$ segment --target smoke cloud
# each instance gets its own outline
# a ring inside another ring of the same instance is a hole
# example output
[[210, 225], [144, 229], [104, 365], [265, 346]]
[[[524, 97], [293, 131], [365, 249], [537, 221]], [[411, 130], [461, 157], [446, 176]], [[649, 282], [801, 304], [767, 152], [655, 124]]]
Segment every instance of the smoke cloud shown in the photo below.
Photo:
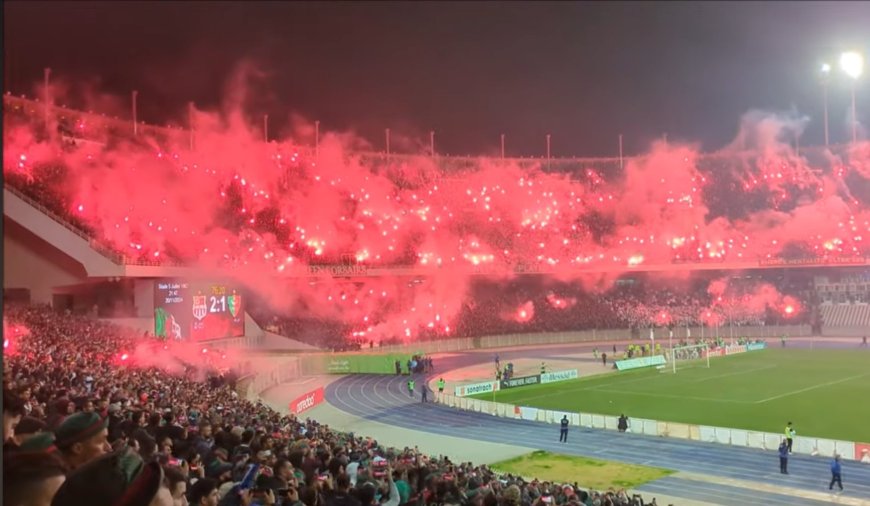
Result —
[[[743, 116], [735, 141], [714, 156], [701, 156], [696, 146], [658, 143], [647, 155], [628, 160], [625, 169], [577, 162], [567, 171], [548, 170], [538, 162], [483, 158], [468, 162], [427, 157], [428, 139], [393, 138], [404, 149], [417, 149], [419, 154], [390, 157], [365, 152], [372, 144], [350, 133], [321, 129], [317, 152], [313, 148], [313, 122], [294, 115], [289, 135], [264, 142], [261, 123], [248, 120], [245, 108], [251, 99], [247, 82], [265, 77], [250, 66], [231, 82], [221, 111], [194, 110], [194, 136], [179, 130], [144, 128], [136, 138], [116, 123], [65, 113], [45, 132], [39, 110], [6, 112], [4, 173], [12, 184], [39, 184], [39, 192], [106, 244], [132, 259], [164, 262], [181, 261], [211, 275], [234, 278], [281, 311], [340, 321], [354, 329], [354, 337], [415, 339], [424, 333], [449, 335], [468, 298], [473, 275], [510, 279], [518, 272], [546, 272], [558, 279], [589, 283], [657, 265], [692, 262], [756, 262], [799, 252], [821, 258], [867, 256], [870, 237], [870, 198], [859, 199], [851, 188], [865, 188], [870, 178], [870, 143], [811, 157], [796, 153], [790, 142], [804, 130], [809, 119], [794, 114], [778, 115], [753, 111]], [[343, 281], [320, 277], [314, 282], [300, 281], [312, 265], [340, 264], [368, 270], [413, 268], [426, 282], [394, 274]], [[503, 315], [520, 323], [535, 318], [535, 303], [520, 300]], [[789, 305], [773, 287], [763, 287], [749, 298], [767, 307]], [[554, 310], [573, 306], [575, 302], [554, 295], [546, 301]], [[718, 281], [710, 286], [710, 294], [727, 293]], [[69, 142], [71, 135], [96, 142]], [[59, 87], [50, 92], [60, 97], [68, 88]]]

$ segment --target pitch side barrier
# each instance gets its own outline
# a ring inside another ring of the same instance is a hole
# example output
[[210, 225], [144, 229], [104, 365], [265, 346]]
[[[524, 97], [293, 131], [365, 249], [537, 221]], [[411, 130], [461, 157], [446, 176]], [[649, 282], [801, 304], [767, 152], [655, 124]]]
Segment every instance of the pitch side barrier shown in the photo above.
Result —
[[[605, 341], [631, 341], [635, 343], [647, 343], [646, 336], [632, 339], [632, 331], [628, 329], [605, 329], [574, 331], [508, 334], [459, 338], [415, 341], [409, 344], [391, 345], [363, 349], [360, 353], [423, 353], [429, 355], [437, 353], [451, 353], [471, 350], [531, 346], [590, 343]], [[798, 325], [784, 326], [755, 326], [733, 327], [734, 336], [750, 339], [778, 338], [784, 335], [791, 337], [810, 337], [814, 335], [810, 326]], [[727, 326], [718, 329], [707, 327], [691, 327], [687, 330], [683, 327], [674, 330], [674, 339], [690, 336], [707, 337], [727, 337], [729, 330]], [[654, 329], [654, 335], [657, 342], [668, 338], [668, 329]]]
[[[618, 360], [614, 362], [617, 369], [621, 371], [647, 367], [667, 365], [667, 358], [663, 355], [655, 355], [653, 356]], [[731, 345], [723, 347], [711, 348], [707, 350], [709, 357], [726, 356], [753, 351], [763, 350], [767, 347], [767, 343], [763, 342], [740, 345]]]
[[545, 384], [576, 379], [580, 376], [577, 370], [562, 370], [536, 375], [512, 378], [507, 380], [483, 382], [472, 384], [456, 386], [454, 390], [456, 397], [463, 397], [492, 392], [507, 389], [538, 384]]
[[618, 360], [614, 362], [616, 367], [620, 371], [622, 371], [640, 368], [664, 365], [667, 363], [664, 355], [653, 355], [655, 356], [633, 358], [629, 359]]
[[[629, 432], [653, 436], [684, 439], [742, 447], [748, 447], [776, 452], [782, 439], [782, 434], [721, 427], [688, 424], [639, 418], [631, 418]], [[436, 397], [436, 401], [446, 406], [467, 411], [483, 413], [501, 417], [557, 424], [563, 416], [567, 416], [572, 426], [617, 431], [618, 417], [607, 415], [543, 409], [475, 399], [446, 394]], [[795, 436], [793, 451], [799, 454], [828, 456], [838, 453], [844, 458], [870, 464], [870, 443], [855, 442], [800, 436]]]
[[302, 371], [304, 375], [341, 374], [396, 374], [395, 362], [399, 362], [403, 373], [407, 371], [407, 363], [412, 357], [413, 353], [366, 354], [352, 353], [326, 353], [322, 354], [307, 354], [302, 361]]

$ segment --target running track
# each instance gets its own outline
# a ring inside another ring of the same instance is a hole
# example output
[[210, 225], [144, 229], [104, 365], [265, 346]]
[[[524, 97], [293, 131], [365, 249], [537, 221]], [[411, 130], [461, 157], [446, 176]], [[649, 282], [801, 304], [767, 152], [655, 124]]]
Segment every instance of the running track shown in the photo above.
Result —
[[[779, 475], [777, 454], [773, 452], [677, 439], [662, 438], [594, 429], [572, 428], [568, 444], [559, 444], [557, 426], [536, 422], [502, 418], [454, 409], [432, 403], [422, 405], [418, 394], [414, 399], [407, 394], [406, 377], [378, 375], [350, 375], [333, 382], [326, 388], [326, 400], [337, 408], [353, 415], [387, 424], [430, 433], [500, 443], [512, 443], [520, 446], [568, 454], [602, 458], [630, 463], [662, 467], [693, 475], [704, 475], [726, 479], [721, 483], [675, 475], [637, 487], [645, 495], [663, 494], [719, 504], [758, 504], [792, 506], [829, 504], [837, 499], [821, 501], [752, 488], [743, 483], [729, 484], [728, 478], [781, 487], [795, 491], [826, 492], [829, 478], [829, 458], [794, 455], [789, 459], [789, 475]], [[843, 460], [844, 498], [870, 501], [870, 465]], [[592, 346], [575, 346], [499, 351], [503, 363], [519, 358], [554, 359], [561, 356], [591, 350]], [[449, 370], [492, 361], [494, 351], [465, 353], [437, 359], [435, 363], [436, 370]], [[798, 342], [789, 341], [789, 346], [799, 347]]]

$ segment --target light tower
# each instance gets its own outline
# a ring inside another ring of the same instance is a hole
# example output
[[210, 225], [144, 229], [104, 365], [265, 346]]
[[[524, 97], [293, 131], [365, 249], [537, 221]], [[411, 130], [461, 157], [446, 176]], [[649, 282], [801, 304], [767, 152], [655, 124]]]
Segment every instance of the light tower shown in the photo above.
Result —
[[863, 73], [864, 61], [863, 55], [856, 51], [850, 51], [841, 54], [839, 62], [842, 71], [852, 79], [851, 95], [852, 101], [851, 105], [852, 133], [852, 143], [857, 142], [857, 123], [856, 94], [857, 82]]
[[825, 147], [829, 146], [829, 130], [828, 107], [828, 86], [830, 81], [831, 65], [827, 63], [823, 63], [820, 70], [821, 74], [823, 92], [824, 136]]

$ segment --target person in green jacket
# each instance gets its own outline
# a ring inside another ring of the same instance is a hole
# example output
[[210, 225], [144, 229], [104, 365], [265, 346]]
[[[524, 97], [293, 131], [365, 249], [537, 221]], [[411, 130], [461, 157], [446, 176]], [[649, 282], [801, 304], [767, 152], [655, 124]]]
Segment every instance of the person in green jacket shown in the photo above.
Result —
[[413, 379], [409, 379], [407, 384], [408, 386], [409, 395], [412, 397], [414, 396], [415, 385], [415, 381]]
[[788, 453], [791, 454], [792, 452], [793, 438], [796, 433], [792, 425], [792, 421], [789, 421], [786, 426], [784, 431], [784, 435], [787, 443]]
[[439, 399], [443, 394], [443, 393], [445, 386], [445, 382], [443, 378], [443, 377], [438, 380], [437, 387], [438, 385], [438, 389]]
[[406, 504], [410, 499], [411, 488], [408, 482], [407, 472], [406, 470], [401, 472], [394, 471], [394, 481], [400, 497], [400, 504]]

